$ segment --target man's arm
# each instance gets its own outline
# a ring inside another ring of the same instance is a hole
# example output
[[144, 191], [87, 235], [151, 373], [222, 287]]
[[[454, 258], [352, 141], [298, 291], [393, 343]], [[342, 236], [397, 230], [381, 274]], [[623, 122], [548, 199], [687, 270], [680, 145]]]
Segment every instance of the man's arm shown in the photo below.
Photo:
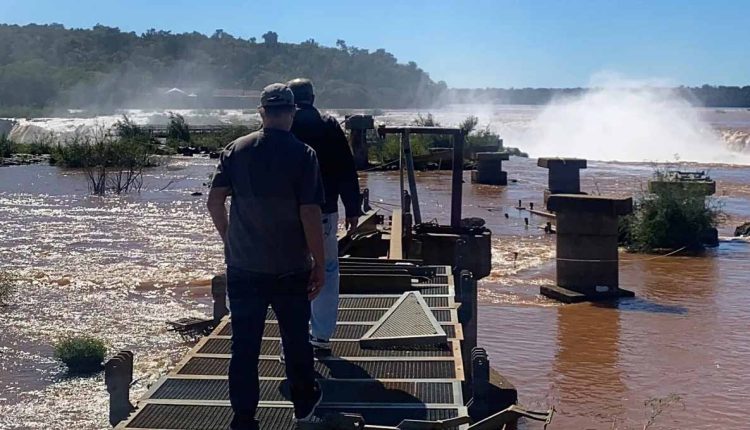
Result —
[[362, 214], [360, 206], [360, 190], [356, 168], [351, 148], [341, 127], [333, 118], [329, 125], [331, 128], [331, 143], [335, 150], [336, 165], [339, 175], [338, 179], [339, 183], [339, 190], [345, 210], [346, 221], [345, 226], [349, 233], [353, 231], [357, 224], [359, 216]]
[[215, 227], [225, 244], [227, 241], [227, 231], [229, 223], [226, 207], [226, 199], [231, 193], [231, 181], [228, 169], [229, 165], [231, 150], [233, 143], [230, 143], [221, 154], [219, 162], [211, 179], [211, 187], [209, 192], [207, 204], [208, 210]]
[[215, 227], [222, 239], [226, 244], [228, 224], [229, 224], [228, 215], [226, 207], [226, 200], [231, 192], [231, 188], [227, 187], [212, 187], [209, 192], [207, 204], [208, 210]]
[[310, 300], [314, 299], [320, 292], [323, 286], [325, 274], [324, 271], [325, 265], [324, 244], [324, 239], [321, 218], [321, 209], [319, 204], [304, 204], [299, 206], [299, 211], [308, 248], [313, 256], [314, 264], [310, 278], [308, 289], [308, 296]]

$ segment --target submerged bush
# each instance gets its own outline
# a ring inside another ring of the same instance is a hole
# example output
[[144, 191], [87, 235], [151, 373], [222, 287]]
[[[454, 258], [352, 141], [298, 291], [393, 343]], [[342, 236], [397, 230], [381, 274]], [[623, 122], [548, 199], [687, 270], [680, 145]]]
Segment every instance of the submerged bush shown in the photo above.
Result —
[[191, 137], [188, 124], [186, 122], [184, 116], [178, 113], [169, 112], [169, 121], [167, 129], [167, 135], [169, 140], [174, 140], [178, 142], [183, 142], [188, 143], [191, 141]]
[[15, 285], [16, 279], [13, 273], [4, 270], [0, 270], [0, 306], [4, 306], [7, 305], [9, 299], [15, 290]]
[[130, 119], [127, 115], [123, 115], [121, 119], [116, 122], [113, 127], [113, 130], [118, 137], [125, 138], [149, 141], [149, 133]]
[[717, 226], [721, 212], [717, 202], [711, 198], [707, 198], [700, 189], [688, 187], [664, 187], [656, 189], [654, 193], [645, 193], [635, 201], [633, 214], [622, 218], [620, 224], [620, 243], [633, 251], [648, 252], [660, 249], [681, 249], [698, 250], [704, 248], [704, 241], [708, 233]]
[[61, 361], [67, 366], [70, 373], [88, 373], [97, 371], [101, 369], [107, 350], [106, 346], [102, 340], [86, 335], [65, 338], [55, 345], [55, 357]]
[[147, 136], [124, 123], [114, 127], [123, 133], [117, 136], [113, 136], [105, 130], [99, 130], [89, 135], [79, 135], [69, 139], [55, 148], [52, 155], [53, 163], [62, 167], [83, 169], [87, 176], [89, 188], [94, 194], [103, 195], [108, 191], [119, 194], [131, 191], [138, 191], [142, 188], [143, 170], [156, 164], [153, 157], [154, 147]]
[[218, 133], [198, 134], [191, 135], [191, 146], [199, 148], [204, 148], [210, 151], [215, 151], [220, 150], [236, 139], [248, 134], [253, 130], [257, 128], [253, 123], [251, 126], [237, 125], [228, 126]]

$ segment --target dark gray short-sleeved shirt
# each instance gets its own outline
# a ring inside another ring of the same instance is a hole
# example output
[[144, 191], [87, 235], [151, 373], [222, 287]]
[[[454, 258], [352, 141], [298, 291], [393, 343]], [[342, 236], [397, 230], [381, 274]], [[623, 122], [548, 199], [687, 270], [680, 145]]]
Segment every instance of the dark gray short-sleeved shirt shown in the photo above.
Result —
[[212, 187], [227, 187], [231, 189], [231, 204], [226, 251], [226, 262], [228, 266], [261, 273], [280, 274], [309, 269], [311, 261], [299, 212], [300, 204], [324, 204], [324, 191], [315, 151], [294, 137], [290, 132], [267, 128], [236, 139], [223, 151], [212, 182]]

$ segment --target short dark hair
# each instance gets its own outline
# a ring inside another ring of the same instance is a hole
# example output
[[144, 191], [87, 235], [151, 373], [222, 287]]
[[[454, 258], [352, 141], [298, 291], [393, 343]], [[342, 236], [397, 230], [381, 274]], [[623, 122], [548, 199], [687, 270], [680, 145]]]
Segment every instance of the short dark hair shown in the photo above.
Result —
[[294, 95], [295, 103], [298, 105], [312, 105], [315, 98], [313, 85], [311, 80], [306, 78], [297, 78], [288, 82], [287, 85], [292, 91]]
[[266, 115], [273, 117], [282, 116], [280, 115], [288, 114], [296, 110], [296, 106], [289, 106], [285, 105], [283, 106], [268, 106], [262, 107]]

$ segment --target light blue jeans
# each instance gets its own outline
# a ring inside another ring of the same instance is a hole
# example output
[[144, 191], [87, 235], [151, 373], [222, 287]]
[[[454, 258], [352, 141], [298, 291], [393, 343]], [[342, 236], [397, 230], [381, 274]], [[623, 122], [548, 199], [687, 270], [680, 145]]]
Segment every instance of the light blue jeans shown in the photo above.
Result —
[[339, 269], [337, 236], [338, 224], [338, 212], [323, 214], [322, 218], [324, 238], [325, 268], [325, 282], [321, 293], [311, 303], [311, 335], [316, 338], [324, 340], [330, 340], [336, 328], [339, 297]]

